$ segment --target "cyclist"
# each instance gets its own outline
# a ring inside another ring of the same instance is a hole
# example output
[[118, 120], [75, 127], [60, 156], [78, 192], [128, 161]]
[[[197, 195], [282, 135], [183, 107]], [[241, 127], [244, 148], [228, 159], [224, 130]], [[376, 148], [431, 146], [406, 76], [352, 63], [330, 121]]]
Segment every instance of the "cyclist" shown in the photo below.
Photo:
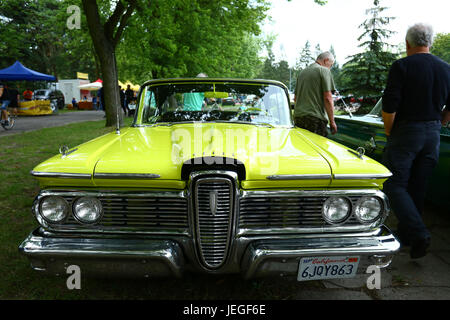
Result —
[[9, 108], [13, 109], [12, 110], [12, 114], [16, 117], [17, 113], [18, 104], [20, 100], [20, 95], [17, 89], [13, 88], [7, 87], [9, 94], [10, 101]]
[[5, 125], [9, 125], [8, 119], [7, 108], [8, 107], [10, 103], [9, 90], [8, 90], [6, 85], [0, 85], [0, 101], [1, 119], [1, 123]]

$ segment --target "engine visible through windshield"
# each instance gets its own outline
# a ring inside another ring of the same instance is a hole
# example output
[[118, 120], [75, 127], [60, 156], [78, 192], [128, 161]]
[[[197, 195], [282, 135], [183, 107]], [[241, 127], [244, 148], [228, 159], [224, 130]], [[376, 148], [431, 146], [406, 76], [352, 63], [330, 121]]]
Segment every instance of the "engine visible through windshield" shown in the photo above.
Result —
[[282, 87], [270, 84], [251, 83], [249, 84], [222, 82], [204, 82], [194, 83], [185, 83], [158, 84], [145, 86], [141, 91], [140, 102], [140, 110], [142, 110], [141, 125], [170, 124], [186, 122], [231, 122], [247, 124], [274, 126], [292, 126], [287, 95]]

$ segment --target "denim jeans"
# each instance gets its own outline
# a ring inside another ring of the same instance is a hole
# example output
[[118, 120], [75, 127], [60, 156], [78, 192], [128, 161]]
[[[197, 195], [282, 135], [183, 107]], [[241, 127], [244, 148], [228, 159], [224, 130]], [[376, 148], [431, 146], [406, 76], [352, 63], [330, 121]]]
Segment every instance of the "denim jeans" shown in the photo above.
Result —
[[6, 109], [9, 105], [10, 104], [10, 100], [2, 100], [4, 101], [0, 101], [0, 109], [2, 110], [6, 110]]
[[393, 174], [384, 184], [384, 191], [388, 197], [392, 208], [399, 222], [398, 227], [399, 236], [406, 241], [413, 242], [431, 238], [430, 232], [427, 229], [422, 219], [427, 181], [438, 161], [440, 140], [440, 130], [441, 126], [440, 121], [400, 121], [400, 123], [395, 123], [393, 130], [388, 138], [383, 162], [386, 166]]

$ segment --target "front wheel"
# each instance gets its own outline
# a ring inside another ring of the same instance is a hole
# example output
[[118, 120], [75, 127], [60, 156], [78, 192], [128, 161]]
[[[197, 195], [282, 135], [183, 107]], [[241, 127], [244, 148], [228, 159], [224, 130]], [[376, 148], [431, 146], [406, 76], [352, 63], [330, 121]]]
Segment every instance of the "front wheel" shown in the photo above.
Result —
[[50, 102], [50, 106], [53, 114], [58, 113], [58, 101], [56, 100], [51, 100]]
[[15, 123], [15, 117], [13, 116], [8, 116], [7, 125], [6, 123], [2, 121], [1, 123], [2, 127], [6, 130], [8, 130], [12, 129]]

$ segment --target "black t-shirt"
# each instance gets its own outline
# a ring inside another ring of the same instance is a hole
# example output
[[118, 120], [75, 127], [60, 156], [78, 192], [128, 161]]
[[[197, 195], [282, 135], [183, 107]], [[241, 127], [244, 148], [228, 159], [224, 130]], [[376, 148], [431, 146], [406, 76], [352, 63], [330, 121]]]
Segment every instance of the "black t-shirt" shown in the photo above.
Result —
[[18, 90], [14, 89], [9, 89], [9, 98], [11, 102], [10, 103], [10, 107], [15, 108], [19, 107], [18, 106], [18, 102], [17, 97], [19, 93], [18, 94]]
[[450, 65], [434, 55], [425, 53], [412, 55], [398, 60], [393, 63], [389, 72], [387, 84], [383, 97], [383, 111], [387, 113], [392, 113], [396, 112], [395, 122], [402, 120], [415, 121], [420, 121], [441, 120], [441, 114], [443, 106], [446, 105], [447, 111], [450, 107]]
[[0, 101], [5, 101], [10, 100], [9, 93], [9, 89], [4, 87], [3, 88], [3, 92], [1, 96], [0, 97]]
[[133, 90], [129, 89], [128, 88], [125, 92], [126, 98], [128, 102], [132, 100], [134, 98], [134, 94]]

